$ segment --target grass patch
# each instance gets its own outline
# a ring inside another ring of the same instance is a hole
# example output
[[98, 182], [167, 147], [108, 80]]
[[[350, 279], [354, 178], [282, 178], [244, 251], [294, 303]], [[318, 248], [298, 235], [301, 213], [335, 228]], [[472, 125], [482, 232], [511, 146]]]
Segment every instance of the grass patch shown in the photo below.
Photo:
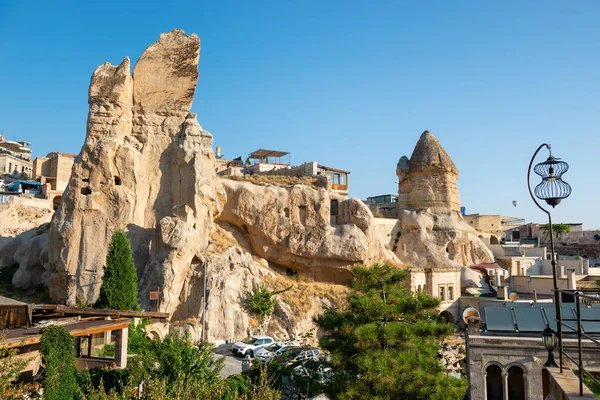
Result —
[[347, 299], [350, 292], [349, 287], [344, 285], [321, 282], [314, 282], [302, 277], [301, 273], [299, 273], [300, 278], [292, 277], [288, 277], [280, 274], [276, 274], [272, 277], [267, 277], [263, 278], [264, 282], [270, 287], [277, 291], [285, 289], [292, 285], [292, 288], [280, 294], [283, 300], [291, 309], [296, 317], [300, 319], [305, 317], [312, 307], [313, 303], [307, 300], [317, 297], [322, 299], [326, 299], [337, 307], [344, 307], [347, 303]]

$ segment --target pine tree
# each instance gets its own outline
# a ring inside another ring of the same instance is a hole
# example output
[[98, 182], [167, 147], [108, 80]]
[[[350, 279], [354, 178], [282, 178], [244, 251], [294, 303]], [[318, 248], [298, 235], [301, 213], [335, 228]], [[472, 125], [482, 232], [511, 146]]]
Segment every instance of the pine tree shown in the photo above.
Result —
[[424, 294], [407, 292], [402, 283], [406, 276], [405, 272], [388, 265], [381, 266], [377, 264], [370, 268], [356, 267], [352, 270], [355, 275], [347, 307], [341, 311], [330, 308], [316, 318], [316, 324], [326, 332], [319, 340], [322, 347], [331, 353], [331, 362], [334, 372], [331, 385], [328, 391], [332, 398], [349, 399], [366, 399], [459, 400], [463, 398], [467, 388], [467, 380], [447, 377], [437, 355], [442, 338], [453, 332], [453, 326], [438, 321], [437, 310], [438, 300]]
[[130, 243], [124, 232], [119, 230], [113, 234], [106, 260], [106, 266], [100, 291], [100, 295], [95, 305], [96, 308], [102, 308], [122, 310], [139, 310], [137, 286], [137, 275], [133, 259]]

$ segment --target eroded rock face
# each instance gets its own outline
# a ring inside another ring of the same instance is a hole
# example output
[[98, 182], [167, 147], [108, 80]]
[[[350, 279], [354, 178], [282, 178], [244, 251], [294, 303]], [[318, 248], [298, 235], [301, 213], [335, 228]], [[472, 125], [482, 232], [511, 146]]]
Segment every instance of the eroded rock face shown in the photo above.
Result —
[[[97, 297], [109, 242], [116, 229], [128, 230], [131, 239], [142, 292], [160, 287], [166, 290], [164, 298], [169, 299], [184, 285], [180, 275], [185, 275], [194, 258], [202, 257], [200, 250], [206, 246], [212, 221], [219, 211], [218, 190], [213, 165], [212, 136], [200, 127], [194, 114], [189, 113], [197, 82], [200, 41], [198, 37], [177, 30], [161, 35], [159, 41], [149, 46], [140, 58], [131, 77], [129, 58], [117, 67], [106, 63], [96, 69], [91, 80], [89, 92], [90, 107], [86, 141], [75, 163], [70, 181], [49, 233], [48, 244], [47, 282], [55, 301], [75, 303], [74, 295], [89, 303]], [[72, 293], [66, 289], [74, 282], [77, 290]]]
[[399, 160], [396, 171], [399, 180], [398, 209], [413, 208], [439, 208], [460, 211], [460, 200], [457, 183], [459, 171], [436, 137], [426, 130], [421, 136], [409, 160], [405, 155]]
[[[375, 262], [399, 262], [392, 253], [384, 247], [371, 212], [362, 202], [356, 199], [350, 199], [330, 193], [323, 189], [316, 190], [304, 185], [297, 185], [287, 188], [272, 186], [260, 186], [245, 182], [221, 180], [227, 194], [227, 200], [218, 219], [232, 224], [246, 234], [254, 252], [261, 257], [282, 266], [297, 270], [309, 272], [315, 279], [337, 282], [347, 281], [351, 278], [350, 267], [357, 264], [369, 265]], [[338, 216], [331, 216], [331, 207], [333, 202], [337, 203]]]
[[410, 159], [403, 155], [398, 163], [396, 171], [399, 179], [398, 222], [391, 235], [396, 254], [402, 262], [421, 267], [451, 267], [468, 266], [473, 264], [493, 261], [493, 254], [478, 237], [475, 230], [466, 223], [460, 213], [460, 199], [456, 182], [458, 178], [458, 170], [454, 163], [436, 138], [428, 130], [421, 135]]
[[396, 254], [401, 261], [411, 265], [422, 267], [431, 267], [466, 266], [486, 262], [493, 262], [493, 256], [491, 252], [479, 238], [474, 230], [469, 225], [465, 223], [460, 214], [450, 210], [445, 211], [428, 209], [418, 209], [414, 210], [402, 210], [399, 219], [399, 224], [396, 228], [396, 234], [400, 234], [396, 247]]

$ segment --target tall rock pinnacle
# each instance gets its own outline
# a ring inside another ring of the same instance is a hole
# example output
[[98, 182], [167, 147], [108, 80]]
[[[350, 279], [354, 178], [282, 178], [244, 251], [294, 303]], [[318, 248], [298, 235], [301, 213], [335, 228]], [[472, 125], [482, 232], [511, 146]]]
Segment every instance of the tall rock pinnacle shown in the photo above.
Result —
[[460, 199], [456, 182], [457, 182], [459, 172], [454, 163], [435, 136], [428, 131], [424, 131], [415, 147], [410, 160], [405, 155], [399, 160], [396, 172], [399, 179], [398, 206], [399, 210], [414, 208], [440, 208], [460, 211]]

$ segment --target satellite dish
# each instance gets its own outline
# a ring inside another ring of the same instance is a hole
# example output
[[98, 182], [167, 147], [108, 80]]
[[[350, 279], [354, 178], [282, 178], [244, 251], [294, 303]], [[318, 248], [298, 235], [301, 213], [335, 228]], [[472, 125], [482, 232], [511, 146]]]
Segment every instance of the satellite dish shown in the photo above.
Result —
[[514, 200], [513, 199], [512, 204], [514, 207], [517, 207], [518, 203], [518, 201]]
[[480, 314], [478, 310], [471, 306], [467, 306], [463, 311], [462, 316], [463, 321], [467, 324], [468, 324], [468, 317], [472, 317], [472, 316], [480, 318]]
[[517, 301], [519, 298], [519, 296], [517, 292], [511, 292], [509, 296], [509, 299], [513, 302]]

